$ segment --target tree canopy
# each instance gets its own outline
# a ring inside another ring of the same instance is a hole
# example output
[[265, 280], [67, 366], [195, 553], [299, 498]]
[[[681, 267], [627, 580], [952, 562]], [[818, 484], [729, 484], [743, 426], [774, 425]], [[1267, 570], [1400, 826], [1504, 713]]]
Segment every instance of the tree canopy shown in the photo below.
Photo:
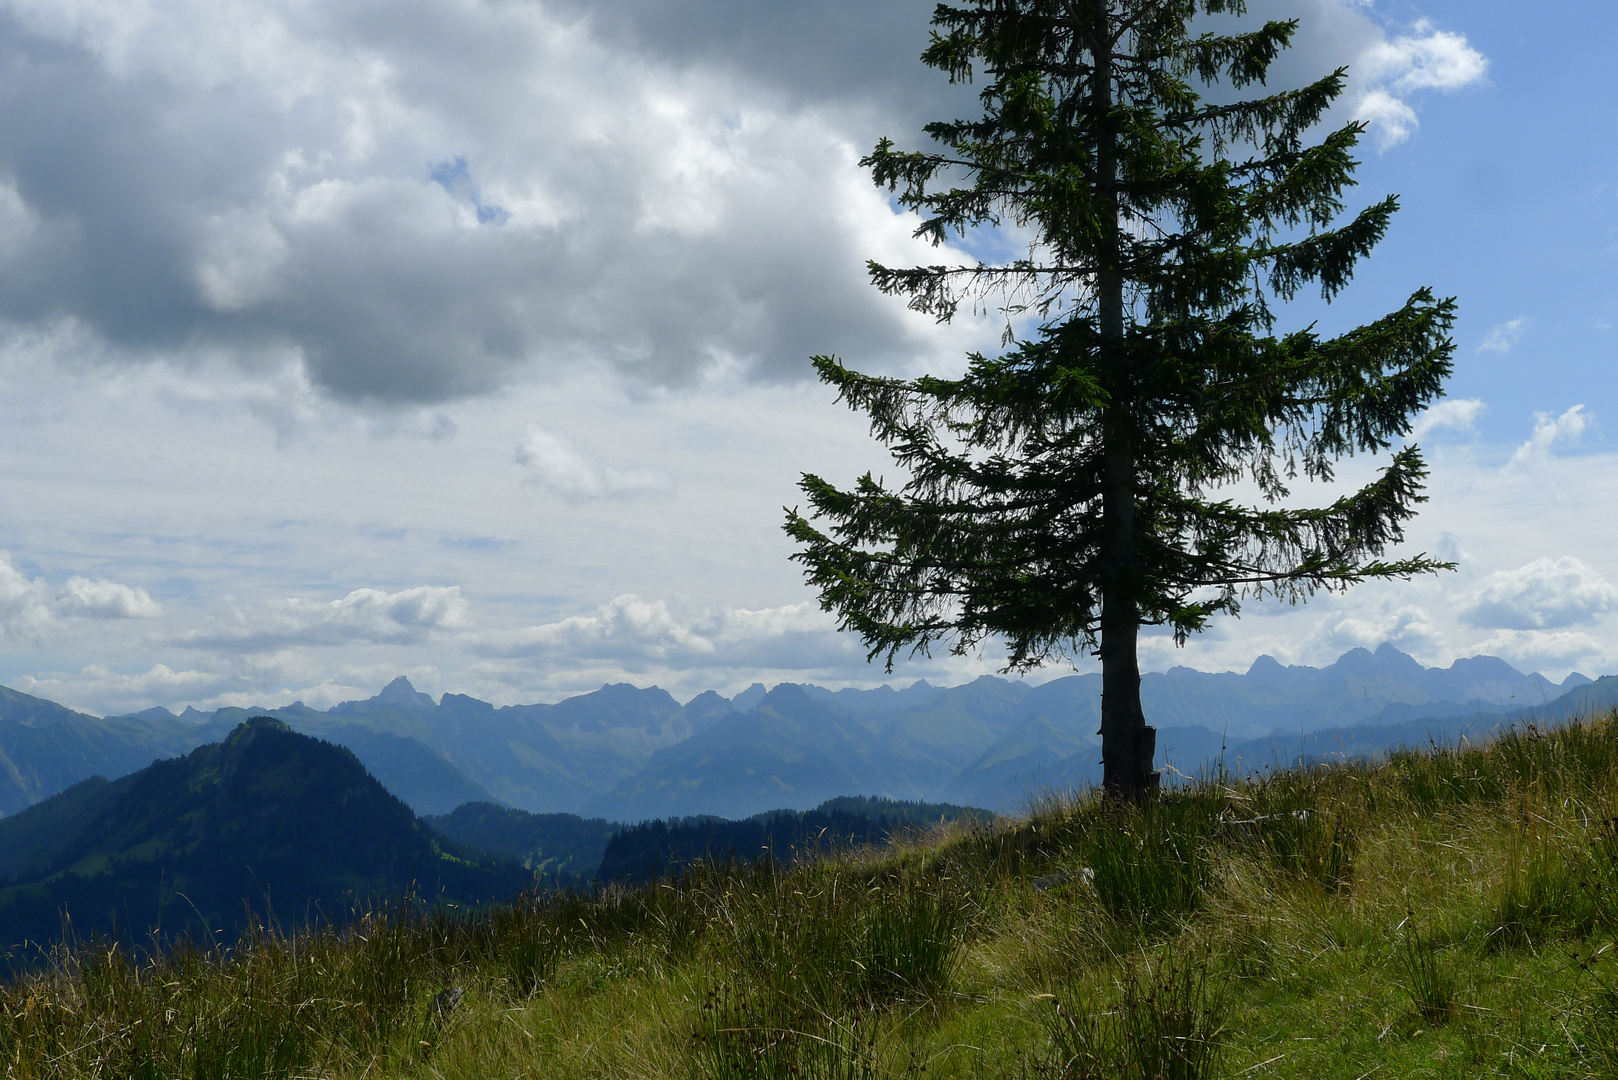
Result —
[[[1102, 751], [1106, 789], [1129, 798], [1155, 788], [1154, 733], [1140, 710], [1137, 640], [1141, 626], [1169, 627], [1180, 642], [1251, 597], [1298, 599], [1372, 578], [1408, 577], [1448, 566], [1424, 555], [1388, 558], [1422, 496], [1426, 469], [1419, 448], [1405, 442], [1413, 417], [1440, 396], [1451, 366], [1454, 301], [1420, 288], [1398, 310], [1348, 332], [1326, 337], [1314, 324], [1281, 332], [1277, 310], [1307, 287], [1331, 301], [1389, 227], [1396, 197], [1345, 213], [1362, 123], [1348, 122], [1311, 141], [1348, 78], [1343, 68], [1299, 88], [1269, 92], [1265, 79], [1298, 25], [1289, 20], [1218, 33], [1244, 12], [1241, 0], [980, 0], [936, 9], [924, 62], [956, 81], [981, 81], [981, 116], [927, 125], [934, 149], [905, 152], [885, 138], [861, 164], [921, 220], [916, 234], [939, 244], [977, 229], [1003, 228], [1027, 243], [1027, 256], [1000, 264], [868, 266], [874, 285], [945, 321], [965, 302], [1006, 313], [1006, 351], [972, 355], [961, 378], [862, 375], [829, 355], [813, 358], [818, 372], [869, 424], [908, 476], [897, 489], [868, 473], [847, 491], [809, 473], [801, 481], [812, 514], [789, 511], [786, 527], [822, 604], [890, 666], [900, 650], [965, 652], [992, 638], [1005, 643], [1009, 671], [1096, 652], [1103, 668]], [[1334, 482], [1338, 460], [1352, 454], [1388, 455], [1370, 481], [1315, 508], [1294, 505], [1296, 481]]]

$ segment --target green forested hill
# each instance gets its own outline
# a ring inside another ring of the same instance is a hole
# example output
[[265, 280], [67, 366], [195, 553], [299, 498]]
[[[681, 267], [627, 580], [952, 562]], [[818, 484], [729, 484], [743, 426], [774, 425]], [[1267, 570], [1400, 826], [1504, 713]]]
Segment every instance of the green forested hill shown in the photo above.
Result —
[[55, 938], [61, 930], [60, 912], [66, 910], [76, 933], [105, 932], [139, 940], [154, 928], [167, 933], [230, 933], [243, 926], [247, 908], [292, 926], [313, 917], [341, 918], [355, 900], [396, 898], [414, 889], [422, 895], [474, 900], [511, 896], [528, 884], [532, 876], [514, 863], [466, 855], [419, 823], [409, 808], [372, 778], [350, 751], [295, 733], [278, 721], [261, 717], [242, 724], [225, 739], [112, 781], [81, 784], [0, 824], [0, 840], [22, 855], [8, 861], [11, 881], [0, 889], [0, 945]]
[[538, 814], [485, 802], [469, 802], [446, 814], [425, 819], [436, 831], [462, 844], [510, 857], [537, 873], [546, 885], [584, 885], [597, 877], [597, 871], [609, 841], [619, 828], [618, 824], [599, 818], [583, 818], [569, 813]]

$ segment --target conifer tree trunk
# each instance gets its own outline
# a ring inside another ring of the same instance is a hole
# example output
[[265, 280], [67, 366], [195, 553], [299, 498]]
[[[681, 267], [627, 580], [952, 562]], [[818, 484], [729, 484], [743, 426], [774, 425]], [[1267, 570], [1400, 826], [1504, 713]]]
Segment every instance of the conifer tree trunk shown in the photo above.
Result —
[[[1108, 374], [1110, 401], [1103, 421], [1104, 460], [1102, 482], [1103, 550], [1099, 568], [1101, 601], [1099, 654], [1103, 676], [1101, 728], [1104, 790], [1118, 798], [1136, 800], [1155, 790], [1155, 729], [1146, 724], [1141, 703], [1137, 641], [1140, 622], [1135, 511], [1135, 465], [1132, 427], [1133, 391], [1124, 339], [1124, 298], [1117, 185], [1116, 134], [1104, 119], [1098, 125], [1097, 161], [1101, 212], [1105, 234], [1097, 283], [1097, 297], [1102, 371]], [[1112, 107], [1112, 53], [1110, 0], [1095, 0], [1091, 105], [1103, 119]]]

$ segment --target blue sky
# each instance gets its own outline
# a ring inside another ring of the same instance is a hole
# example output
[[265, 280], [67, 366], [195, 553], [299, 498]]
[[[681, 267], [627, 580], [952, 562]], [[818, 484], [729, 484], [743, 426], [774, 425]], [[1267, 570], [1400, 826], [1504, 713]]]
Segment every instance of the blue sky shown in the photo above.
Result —
[[[1384, 153], [1368, 153], [1359, 175], [1365, 197], [1396, 191], [1404, 206], [1392, 233], [1367, 264], [1341, 306], [1355, 317], [1389, 306], [1410, 286], [1424, 282], [1461, 300], [1452, 397], [1481, 399], [1489, 405], [1478, 424], [1479, 436], [1505, 445], [1517, 438], [1529, 413], [1560, 412], [1582, 402], [1596, 418], [1614, 416], [1613, 363], [1618, 344], [1618, 182], [1618, 103], [1608, 71], [1608, 47], [1618, 33], [1618, 10], [1603, 4], [1547, 3], [1528, 8], [1502, 3], [1377, 4], [1377, 13], [1394, 25], [1425, 19], [1464, 36], [1490, 63], [1481, 82], [1449, 93], [1427, 93], [1420, 98], [1420, 126], [1406, 142]], [[1481, 349], [1492, 331], [1522, 320], [1496, 342], [1510, 348]], [[1601, 445], [1599, 429], [1587, 435], [1588, 446]]]
[[[240, 0], [0, 0], [0, 525], [0, 682], [94, 711], [364, 697], [401, 672], [425, 690], [466, 692], [501, 702], [547, 700], [622, 679], [686, 694], [789, 679], [862, 684], [884, 679], [814, 605], [778, 526], [801, 470], [845, 480], [885, 462], [858, 422], [808, 379], [811, 352], [890, 372], [948, 371], [998, 338], [989, 321], [939, 327], [869, 289], [862, 264], [936, 259], [854, 163], [882, 133], [914, 145], [923, 121], [970, 109], [970, 96], [918, 65], [930, 2], [655, 0]], [[1409, 532], [1410, 547], [1457, 559], [1459, 573], [1408, 585], [1376, 585], [1295, 608], [1257, 606], [1178, 651], [1160, 635], [1143, 643], [1148, 665], [1244, 669], [1260, 652], [1306, 664], [1388, 640], [1430, 664], [1487, 651], [1548, 674], [1618, 672], [1618, 573], [1613, 371], [1618, 203], [1608, 51], [1618, 15], [1600, 6], [1254, 0], [1255, 15], [1302, 20], [1283, 79], [1351, 65], [1350, 89], [1334, 119], [1371, 118], [1355, 206], [1396, 191], [1404, 201], [1391, 234], [1332, 308], [1303, 304], [1289, 317], [1339, 329], [1394, 308], [1422, 284], [1461, 300], [1451, 399], [1418, 425], [1433, 465], [1432, 500]], [[893, 677], [961, 680], [998, 667], [995, 655], [908, 662]]]

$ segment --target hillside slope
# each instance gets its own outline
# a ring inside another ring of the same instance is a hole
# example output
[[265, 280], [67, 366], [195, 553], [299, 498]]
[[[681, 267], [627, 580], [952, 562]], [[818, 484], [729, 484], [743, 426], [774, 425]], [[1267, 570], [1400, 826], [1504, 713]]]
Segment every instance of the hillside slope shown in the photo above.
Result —
[[222, 743], [205, 745], [180, 758], [161, 761], [115, 781], [83, 783], [0, 824], [0, 838], [16, 856], [7, 860], [10, 881], [0, 888], [0, 945], [51, 939], [59, 933], [64, 909], [78, 934], [105, 932], [140, 941], [150, 931], [229, 934], [243, 925], [245, 906], [290, 926], [315, 916], [341, 918], [355, 899], [398, 897], [415, 888], [425, 895], [480, 900], [513, 895], [531, 880], [516, 864], [466, 858], [419, 823], [407, 806], [383, 788], [349, 751], [300, 735], [270, 718], [255, 718], [236, 728]]
[[[57, 965], [0, 983], [0, 1058], [17, 1077], [320, 1076], [344, 1080], [476, 1080], [509, 1076], [799, 1080], [1193, 1080], [1367, 1078], [1612, 1080], [1618, 1060], [1618, 720], [1504, 732], [1495, 743], [1180, 788], [1137, 808], [1093, 797], [1047, 804], [1028, 819], [968, 824], [796, 866], [707, 862], [677, 881], [523, 900], [466, 913], [403, 908], [354, 927], [255, 940], [248, 948], [131, 959], [96, 942], [59, 955]], [[719, 833], [689, 826], [635, 831], [673, 853], [802, 844], [814, 815], [785, 814]]]

